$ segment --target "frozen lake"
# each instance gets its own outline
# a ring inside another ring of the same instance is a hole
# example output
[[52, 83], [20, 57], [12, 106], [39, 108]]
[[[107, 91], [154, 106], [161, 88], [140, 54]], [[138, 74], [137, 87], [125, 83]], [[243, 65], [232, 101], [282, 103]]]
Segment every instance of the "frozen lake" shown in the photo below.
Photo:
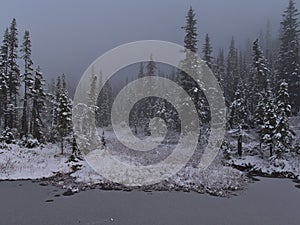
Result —
[[300, 207], [300, 189], [296, 188], [297, 183], [287, 179], [259, 178], [259, 181], [249, 184], [247, 190], [236, 192], [237, 196], [226, 198], [215, 197], [204, 194], [177, 192], [154, 192], [150, 193], [137, 191], [128, 192], [95, 190], [89, 190], [70, 196], [64, 196], [62, 190], [51, 186], [44, 186], [28, 181], [8, 181], [0, 182], [0, 224], [7, 225], [73, 225], [77, 224], [92, 225], [108, 225], [112, 224], [125, 225], [187, 225], [191, 224], [216, 225], [299, 225], [300, 221], [299, 211]]

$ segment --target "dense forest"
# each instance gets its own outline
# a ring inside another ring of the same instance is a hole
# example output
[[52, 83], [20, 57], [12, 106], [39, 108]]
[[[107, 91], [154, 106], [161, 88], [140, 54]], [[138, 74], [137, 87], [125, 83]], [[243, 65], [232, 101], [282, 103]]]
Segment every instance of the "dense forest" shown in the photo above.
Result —
[[[299, 46], [299, 13], [295, 6], [294, 0], [290, 0], [287, 8], [283, 13], [279, 37], [271, 37], [269, 22], [261, 36], [249, 43], [246, 50], [237, 48], [233, 36], [228, 49], [213, 50], [209, 34], [206, 34], [204, 44], [200, 47], [197, 26], [197, 18], [194, 10], [191, 6], [186, 15], [186, 22], [182, 29], [185, 33], [184, 40], [184, 47], [192, 52], [199, 54], [216, 76], [224, 93], [227, 109], [227, 129], [236, 132], [236, 136], [239, 141], [238, 154], [242, 155], [242, 137], [244, 131], [255, 130], [260, 144], [260, 151], [265, 155], [281, 158], [287, 154], [299, 152], [299, 141], [295, 137], [295, 133], [290, 126], [289, 118], [293, 116], [299, 116], [300, 104], [300, 69]], [[72, 100], [69, 94], [65, 75], [58, 76], [56, 80], [46, 83], [43, 77], [42, 69], [33, 62], [31, 49], [32, 45], [29, 31], [25, 31], [23, 38], [20, 42], [16, 21], [14, 18], [3, 36], [0, 53], [0, 142], [15, 143], [25, 147], [35, 147], [48, 142], [59, 143], [63, 154], [65, 144], [73, 146], [74, 150], [76, 145], [72, 125]], [[173, 68], [171, 73], [162, 72], [151, 57], [148, 62], [141, 63], [137, 72], [135, 79], [147, 76], [162, 76], [179, 83], [191, 97], [203, 124], [210, 124], [210, 112], [208, 103], [200, 88], [183, 72]], [[168, 126], [180, 131], [178, 116], [172, 106], [165, 100], [153, 97], [139, 103], [136, 110], [131, 113], [131, 125], [136, 134], [150, 135], [148, 126], [150, 118], [158, 116], [167, 121]], [[90, 101], [94, 102], [97, 97], [96, 116], [97, 126], [106, 127], [110, 125], [110, 109], [114, 98], [118, 91], [112, 88], [113, 84], [106, 83], [104, 90], [97, 96], [97, 86], [101, 80], [97, 80], [96, 76], [91, 76]]]
[[71, 118], [72, 101], [68, 95], [66, 80], [64, 75], [58, 77], [56, 81], [50, 84], [46, 84], [39, 66], [34, 65], [32, 58], [30, 33], [26, 29], [20, 46], [19, 47], [17, 24], [15, 19], [13, 19], [10, 26], [5, 31], [1, 47], [0, 74], [0, 124], [1, 128], [0, 141], [8, 143], [14, 143], [18, 142], [25, 147], [35, 147], [42, 143], [49, 142], [59, 142], [63, 143], [63, 139], [70, 134], [72, 129]]

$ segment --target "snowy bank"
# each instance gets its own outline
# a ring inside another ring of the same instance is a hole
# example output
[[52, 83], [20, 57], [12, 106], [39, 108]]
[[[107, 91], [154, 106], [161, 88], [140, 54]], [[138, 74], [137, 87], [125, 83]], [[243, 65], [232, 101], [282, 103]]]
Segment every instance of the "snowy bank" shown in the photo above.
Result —
[[0, 180], [10, 180], [27, 179], [38, 180], [47, 183], [51, 183], [60, 186], [73, 192], [96, 187], [107, 189], [130, 190], [135, 189], [148, 191], [157, 190], [195, 191], [201, 193], [208, 193], [221, 196], [226, 196], [232, 190], [242, 189], [247, 179], [243, 173], [233, 168], [222, 166], [219, 160], [204, 171], [200, 171], [196, 168], [190, 166], [183, 169], [174, 176], [157, 184], [140, 187], [126, 187], [120, 184], [112, 183], [98, 174], [90, 167], [86, 161], [82, 160], [75, 162], [69, 162], [70, 154], [66, 153], [61, 156], [59, 148], [55, 145], [51, 144], [41, 147], [29, 149], [11, 144], [0, 150]]
[[257, 173], [263, 175], [267, 175], [277, 177], [283, 177], [299, 179], [300, 181], [300, 156], [296, 155], [287, 159], [278, 159], [274, 158], [264, 159], [256, 155], [257, 156], [247, 156], [239, 158], [235, 158], [229, 161], [229, 164], [234, 167], [246, 170], [251, 173]]
[[5, 145], [5, 148], [0, 149], [0, 180], [6, 180], [29, 179], [38, 179], [43, 178], [50, 177], [54, 175], [59, 172], [62, 173], [68, 173], [72, 171], [70, 163], [66, 163], [69, 155], [59, 155], [60, 149], [55, 145], [49, 144], [47, 146], [29, 149], [12, 144], [8, 144], [10, 145]]

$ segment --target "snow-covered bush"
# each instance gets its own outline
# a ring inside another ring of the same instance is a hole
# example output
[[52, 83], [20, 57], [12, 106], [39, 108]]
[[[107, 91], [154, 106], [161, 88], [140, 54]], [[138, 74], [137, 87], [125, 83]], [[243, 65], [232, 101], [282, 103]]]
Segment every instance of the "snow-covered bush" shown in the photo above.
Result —
[[269, 159], [272, 165], [274, 165], [274, 166], [279, 168], [284, 169], [286, 165], [286, 160], [277, 158], [277, 156], [275, 155], [269, 158]]
[[1, 132], [3, 133], [0, 133], [0, 142], [5, 142], [3, 143], [10, 144], [15, 143], [15, 136], [12, 130], [10, 129], [6, 129]]
[[298, 154], [300, 154], [300, 140], [296, 140], [292, 149], [292, 151]]
[[39, 141], [31, 136], [29, 137], [25, 138], [24, 137], [21, 141], [20, 145], [27, 148], [34, 148], [40, 145]]
[[125, 121], [122, 121], [120, 124], [121, 127], [124, 128], [127, 126]]
[[224, 158], [226, 159], [230, 159], [232, 154], [233, 148], [234, 148], [228, 141], [224, 140], [221, 146], [221, 149], [223, 153]]

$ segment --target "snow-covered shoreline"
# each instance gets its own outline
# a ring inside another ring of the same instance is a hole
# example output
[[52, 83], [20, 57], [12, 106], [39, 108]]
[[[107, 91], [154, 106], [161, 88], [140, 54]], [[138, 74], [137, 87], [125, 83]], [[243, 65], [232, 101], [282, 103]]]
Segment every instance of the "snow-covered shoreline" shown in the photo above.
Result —
[[270, 160], [263, 159], [256, 155], [257, 156], [248, 156], [239, 158], [235, 158], [229, 161], [230, 166], [243, 170], [250, 174], [257, 174], [263, 176], [269, 176], [281, 178], [282, 177], [296, 179], [300, 180], [300, 164], [299, 166], [300, 159], [299, 155], [289, 159], [268, 159]]
[[71, 154], [67, 152], [63, 155], [60, 154], [59, 146], [53, 144], [49, 144], [42, 147], [34, 148], [30, 149], [11, 144], [0, 150], [0, 181], [7, 180], [34, 180], [53, 184], [59, 186], [72, 192], [76, 192], [87, 189], [98, 187], [103, 189], [118, 190], [131, 190], [136, 189], [146, 191], [193, 191], [201, 193], [207, 193], [220, 196], [226, 196], [235, 190], [243, 189], [248, 179], [244, 173], [230, 167], [225, 167], [218, 163], [214, 163], [206, 171], [200, 171], [196, 168], [189, 166], [183, 169], [174, 176], [157, 184], [139, 187], [126, 187], [120, 184], [113, 183], [107, 180], [98, 174], [90, 167], [86, 161], [82, 160], [75, 162], [69, 160]]

